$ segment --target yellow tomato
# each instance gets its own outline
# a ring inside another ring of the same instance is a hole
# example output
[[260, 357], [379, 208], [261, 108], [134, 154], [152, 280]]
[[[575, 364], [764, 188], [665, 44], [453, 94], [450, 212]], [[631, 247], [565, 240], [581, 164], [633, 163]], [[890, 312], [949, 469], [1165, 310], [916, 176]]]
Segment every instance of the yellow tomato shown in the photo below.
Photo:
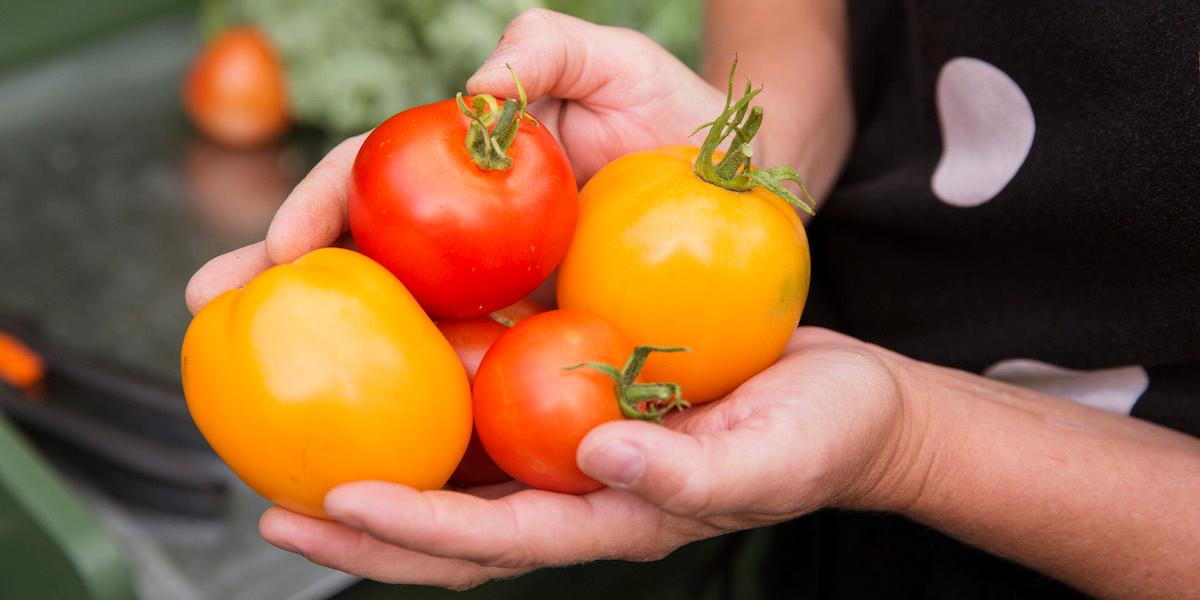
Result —
[[560, 307], [589, 309], [609, 319], [638, 345], [688, 346], [691, 353], [652, 354], [644, 370], [646, 380], [678, 382], [687, 400], [698, 403], [720, 398], [779, 358], [801, 315], [811, 278], [808, 245], [803, 225], [790, 203], [762, 188], [737, 193], [702, 180], [693, 170], [698, 148], [678, 146], [626, 155], [603, 168], [582, 188], [576, 235], [560, 268], [557, 291]]
[[326, 248], [263, 272], [243, 288], [224, 293], [202, 309], [189, 326], [182, 348], [183, 386], [192, 418], [219, 456], [255, 491], [284, 508], [324, 519], [323, 498], [327, 491], [338, 484], [359, 480], [388, 480], [426, 490], [443, 486], [464, 454], [471, 431], [470, 392], [466, 374], [454, 351], [405, 288], [387, 270], [362, 255], [344, 249]]

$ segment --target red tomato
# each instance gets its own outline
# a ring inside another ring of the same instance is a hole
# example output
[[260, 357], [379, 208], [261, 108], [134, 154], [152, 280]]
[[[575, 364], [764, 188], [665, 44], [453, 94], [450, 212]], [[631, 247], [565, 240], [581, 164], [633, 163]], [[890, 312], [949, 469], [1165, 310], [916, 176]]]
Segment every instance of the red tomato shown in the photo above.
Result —
[[[525, 320], [501, 335], [484, 357], [473, 384], [473, 403], [476, 431], [488, 454], [504, 471], [531, 487], [564, 493], [583, 494], [603, 487], [576, 467], [575, 456], [579, 442], [594, 426], [628, 416], [647, 418], [686, 404], [679, 398], [677, 385], [636, 383], [618, 386], [615, 380], [628, 373], [632, 382], [645, 359], [626, 362], [635, 352], [634, 346], [613, 324], [591, 312], [577, 308], [545, 312]], [[611, 366], [611, 375], [581, 363]], [[655, 413], [645, 411], [646, 402], [655, 402]]]
[[[467, 146], [468, 131], [479, 140], [479, 129], [452, 99], [403, 111], [381, 124], [365, 139], [353, 166], [349, 210], [350, 226], [358, 249], [390, 269], [431, 315], [459, 318], [486, 314], [516, 302], [536, 288], [561, 261], [573, 233], [577, 210], [577, 188], [568, 158], [546, 128], [525, 116], [507, 120], [512, 131], [511, 144], [498, 157], [486, 157]], [[500, 118], [487, 135], [492, 136], [506, 121]], [[478, 106], [476, 114], [491, 115]], [[511, 160], [505, 169], [496, 163]], [[492, 161], [486, 169], [478, 161]]]
[[[450, 343], [465, 368], [469, 379], [473, 381], [483, 357], [492, 344], [510, 327], [527, 318], [544, 311], [542, 305], [527, 299], [523, 299], [513, 305], [495, 312], [486, 317], [442, 320], [436, 323], [442, 333]], [[513, 479], [494, 463], [484, 448], [477, 434], [473, 432], [466, 453], [450, 479], [451, 483], [468, 486], [489, 485], [508, 481]]]
[[[483, 357], [488, 349], [508, 328], [489, 317], [475, 317], [467, 319], [446, 320], [435, 323], [450, 343], [466, 370], [469, 379], [473, 380]], [[473, 432], [465, 454], [455, 471], [450, 478], [451, 483], [468, 486], [486, 485], [500, 483], [510, 480], [510, 476], [497, 466], [488, 455], [477, 435]]]
[[284, 69], [268, 38], [256, 28], [245, 26], [224, 31], [204, 47], [194, 61], [184, 81], [183, 96], [186, 111], [194, 124], [205, 134], [218, 142], [235, 147], [246, 147], [260, 145], [275, 139], [287, 129], [290, 118]]

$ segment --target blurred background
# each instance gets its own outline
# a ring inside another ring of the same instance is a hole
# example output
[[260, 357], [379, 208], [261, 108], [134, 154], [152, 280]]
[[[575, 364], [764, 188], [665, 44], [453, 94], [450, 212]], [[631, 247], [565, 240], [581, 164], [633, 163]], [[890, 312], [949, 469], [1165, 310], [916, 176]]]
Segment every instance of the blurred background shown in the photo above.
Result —
[[[179, 386], [178, 351], [189, 317], [182, 299], [187, 278], [208, 258], [263, 237], [270, 218], [291, 187], [332, 144], [410, 106], [452, 96], [493, 47], [505, 23], [525, 8], [544, 6], [599, 22], [642, 29], [692, 65], [698, 58], [701, 0], [616, 1], [556, 0], [365, 0], [338, 3], [322, 0], [4, 0], [0, 5], [0, 379], [0, 598], [258, 599], [263, 598], [440, 598], [450, 593], [425, 588], [382, 586], [324, 569], [261, 542], [255, 524], [266, 504], [237, 481], [210, 452], [187, 416]], [[458, 598], [699, 597], [736, 584], [737, 571], [714, 566], [753, 561], [757, 541], [740, 536], [686, 547], [658, 564], [615, 563], [546, 571], [512, 581], [491, 583]], [[286, 126], [239, 132], [221, 124], [220, 104], [185, 111], [184, 75], [202, 49], [236, 25], [252, 25], [279, 58], [288, 99]]]

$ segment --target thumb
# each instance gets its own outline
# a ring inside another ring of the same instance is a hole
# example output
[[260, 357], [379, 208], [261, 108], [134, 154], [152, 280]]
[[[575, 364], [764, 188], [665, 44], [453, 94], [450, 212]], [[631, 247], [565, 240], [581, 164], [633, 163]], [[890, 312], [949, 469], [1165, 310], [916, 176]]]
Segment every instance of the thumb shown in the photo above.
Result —
[[690, 435], [644, 421], [616, 421], [597, 426], [583, 439], [577, 451], [577, 464], [584, 473], [612, 487], [629, 491], [670, 513], [688, 517], [727, 514], [744, 510], [756, 498], [763, 479], [757, 473], [764, 445], [769, 446], [768, 440], [734, 431], [724, 431], [710, 434]]
[[609, 92], [611, 83], [622, 77], [636, 76], [640, 66], [651, 65], [656, 53], [667, 55], [666, 51], [640, 33], [631, 30], [597, 25], [574, 17], [544, 9], [530, 9], [515, 18], [507, 27], [494, 52], [467, 82], [467, 90], [471, 93], [489, 93], [503, 97], [516, 97], [517, 91], [506, 65], [511, 66], [519, 78], [531, 102], [546, 95], [568, 99], [594, 98]]

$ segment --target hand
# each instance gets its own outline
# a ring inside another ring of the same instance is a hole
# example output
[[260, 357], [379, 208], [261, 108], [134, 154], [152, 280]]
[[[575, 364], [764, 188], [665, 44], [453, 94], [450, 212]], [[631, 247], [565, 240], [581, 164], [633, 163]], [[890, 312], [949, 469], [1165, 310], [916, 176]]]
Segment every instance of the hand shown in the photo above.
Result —
[[[720, 113], [725, 96], [648, 38], [631, 30], [600, 26], [547, 10], [535, 9], [524, 13], [509, 25], [494, 53], [467, 84], [468, 92], [513, 97], [517, 92], [505, 63], [517, 72], [532, 104], [529, 109], [563, 144], [581, 183], [610, 161], [629, 152], [675, 143], [686, 143], [693, 128]], [[242, 284], [272, 265], [290, 262], [312, 250], [333, 244], [346, 232], [349, 172], [366, 134], [347, 139], [328, 154], [293, 191], [272, 220], [266, 240], [214, 258], [192, 277], [186, 293], [187, 304], [193, 313], [219, 293]]]
[[902, 392], [897, 367], [904, 359], [878, 348], [823, 329], [801, 328], [780, 360], [722, 400], [672, 415], [667, 427], [636, 421], [611, 422], [596, 428], [582, 441], [576, 458], [581, 469], [612, 487], [579, 497], [504, 485], [462, 492], [444, 490], [421, 492], [399, 484], [360, 482], [340, 486], [325, 496], [326, 511], [340, 522], [320, 521], [273, 507], [264, 514], [259, 529], [267, 541], [329, 567], [381, 581], [428, 584], [461, 589], [542, 567], [602, 559], [655, 560], [690, 542], [732, 531], [785, 521], [825, 505], [892, 510], [913, 501], [917, 492], [902, 475], [921, 436], [922, 412]]

